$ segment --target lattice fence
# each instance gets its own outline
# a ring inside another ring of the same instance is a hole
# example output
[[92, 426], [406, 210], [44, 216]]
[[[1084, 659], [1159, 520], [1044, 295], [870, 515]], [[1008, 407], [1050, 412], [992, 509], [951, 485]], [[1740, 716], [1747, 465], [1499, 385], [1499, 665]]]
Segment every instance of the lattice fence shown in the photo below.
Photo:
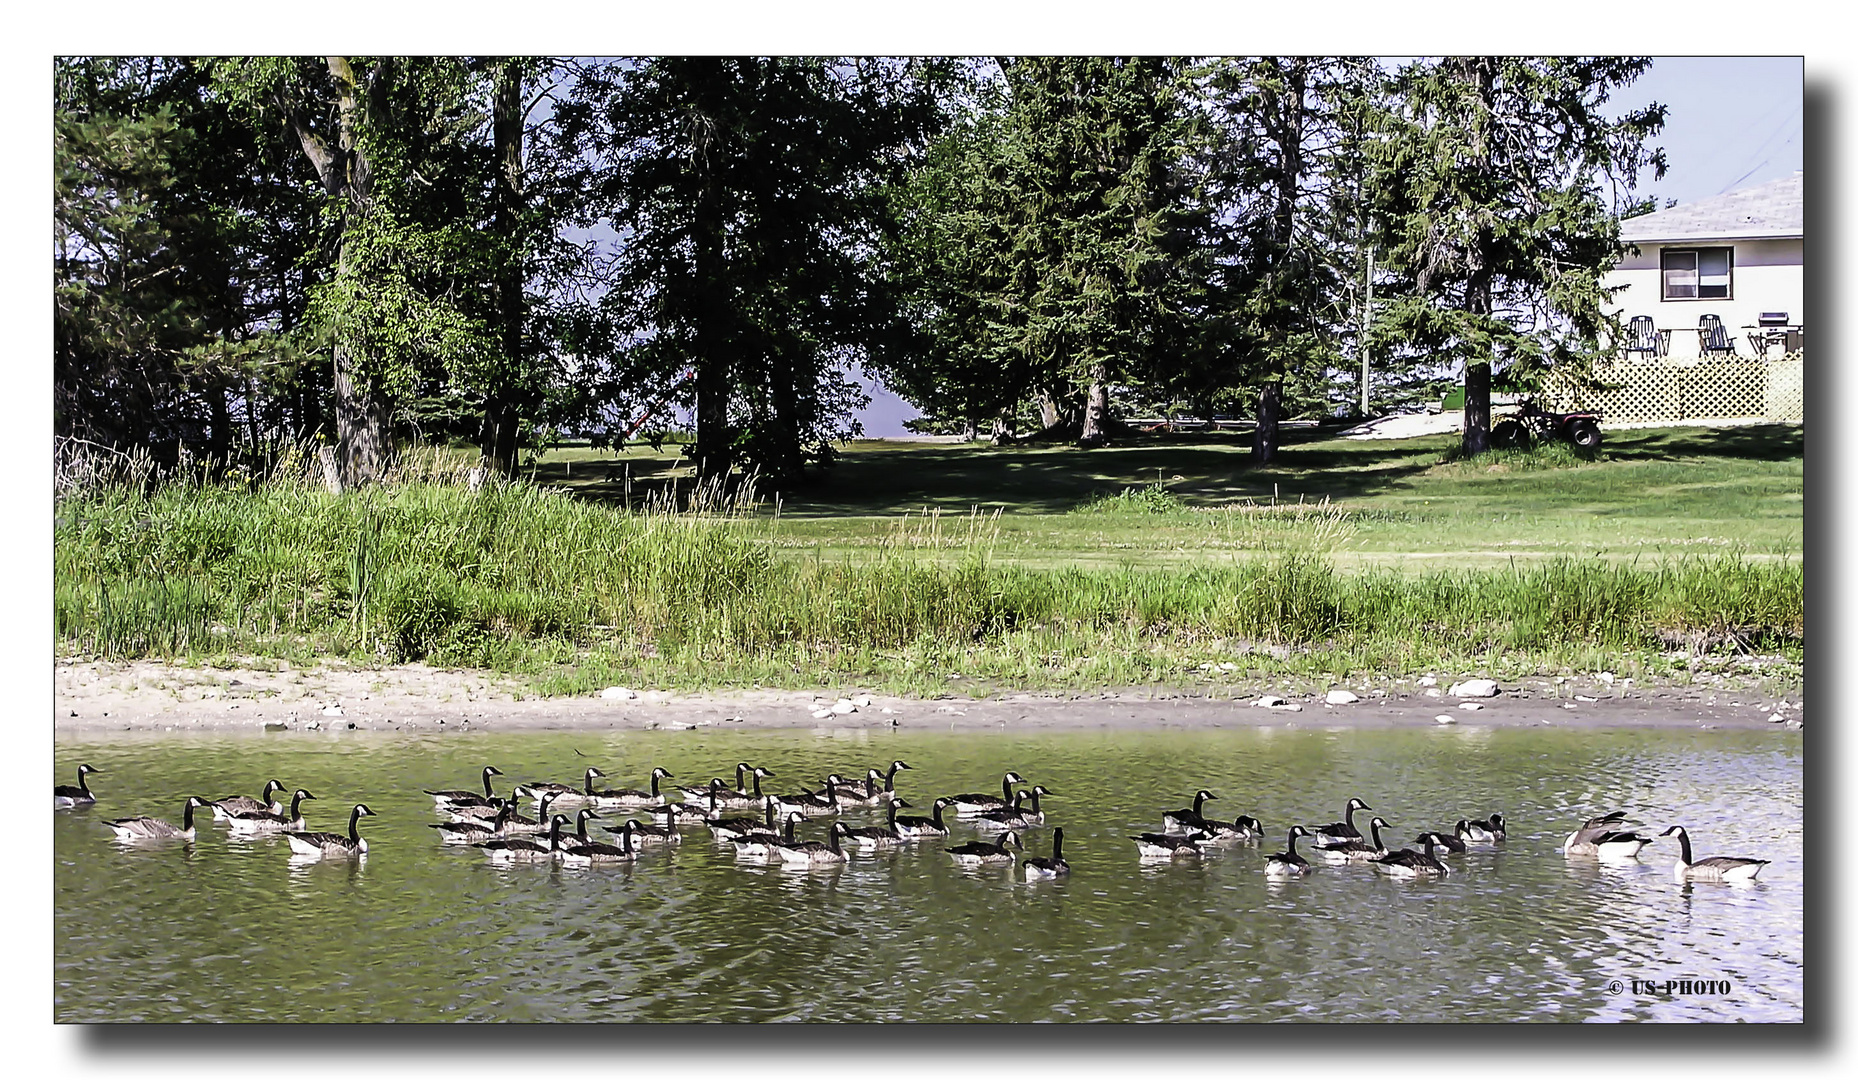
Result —
[[1546, 405], [1559, 410], [1600, 409], [1607, 420], [1622, 424], [1701, 419], [1751, 419], [1797, 423], [1804, 422], [1804, 351], [1795, 351], [1775, 360], [1744, 358], [1711, 359], [1689, 364], [1618, 364], [1595, 367], [1589, 380], [1569, 373], [1552, 374], [1542, 393]]

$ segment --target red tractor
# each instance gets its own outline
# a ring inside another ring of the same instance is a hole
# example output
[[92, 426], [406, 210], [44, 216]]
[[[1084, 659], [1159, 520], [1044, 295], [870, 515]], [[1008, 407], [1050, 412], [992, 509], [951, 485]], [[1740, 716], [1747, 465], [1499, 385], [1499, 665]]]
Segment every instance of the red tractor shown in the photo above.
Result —
[[1550, 412], [1542, 409], [1533, 401], [1525, 401], [1509, 412], [1495, 417], [1490, 434], [1491, 446], [1498, 448], [1524, 448], [1549, 439], [1560, 439], [1589, 454], [1598, 450], [1602, 441], [1600, 422], [1603, 414], [1598, 411]]

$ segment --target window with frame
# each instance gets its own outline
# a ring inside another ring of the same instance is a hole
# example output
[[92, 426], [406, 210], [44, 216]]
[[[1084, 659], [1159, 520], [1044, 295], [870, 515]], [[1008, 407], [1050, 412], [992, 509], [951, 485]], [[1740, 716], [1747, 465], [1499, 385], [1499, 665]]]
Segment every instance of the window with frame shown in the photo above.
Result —
[[1664, 249], [1661, 254], [1663, 298], [1667, 300], [1696, 299], [1732, 299], [1733, 248]]

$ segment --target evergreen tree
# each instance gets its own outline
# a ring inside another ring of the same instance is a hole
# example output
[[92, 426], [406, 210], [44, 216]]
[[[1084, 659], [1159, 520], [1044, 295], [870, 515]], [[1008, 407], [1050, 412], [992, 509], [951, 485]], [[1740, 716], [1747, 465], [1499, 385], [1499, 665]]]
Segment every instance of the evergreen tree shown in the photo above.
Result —
[[1369, 152], [1379, 247], [1402, 286], [1381, 317], [1390, 331], [1464, 369], [1466, 393], [1464, 450], [1476, 454], [1488, 448], [1492, 366], [1520, 371], [1593, 350], [1606, 323], [1601, 278], [1619, 253], [1617, 210], [1626, 206], [1639, 170], [1648, 164], [1662, 177], [1664, 156], [1643, 144], [1663, 127], [1664, 108], [1657, 104], [1610, 119], [1600, 109], [1614, 89], [1629, 84], [1651, 64], [1648, 58], [1610, 57], [1539, 58], [1472, 56], [1416, 62], [1398, 73], [1392, 105]]

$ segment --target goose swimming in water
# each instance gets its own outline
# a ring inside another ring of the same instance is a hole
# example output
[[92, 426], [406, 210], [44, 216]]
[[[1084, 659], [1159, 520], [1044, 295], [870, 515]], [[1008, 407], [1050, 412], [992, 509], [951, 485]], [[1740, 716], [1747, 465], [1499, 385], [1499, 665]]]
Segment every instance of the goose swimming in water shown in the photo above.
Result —
[[428, 827], [439, 831], [443, 841], [450, 843], [479, 842], [509, 834], [508, 825], [517, 812], [514, 800], [505, 803], [494, 822], [486, 823], [480, 820], [459, 820], [428, 825]]
[[1023, 845], [1015, 833], [1009, 831], [1001, 835], [997, 843], [990, 843], [983, 841], [973, 841], [945, 850], [957, 863], [966, 866], [1012, 865], [1014, 858], [1008, 847], [1017, 847], [1023, 852]]
[[1287, 851], [1267, 856], [1265, 861], [1264, 872], [1267, 876], [1281, 877], [1302, 876], [1307, 874], [1311, 868], [1311, 864], [1297, 853], [1296, 844], [1298, 838], [1310, 835], [1307, 829], [1300, 825], [1293, 825], [1287, 832]]
[[1368, 861], [1376, 871], [1404, 878], [1431, 877], [1443, 877], [1450, 873], [1449, 869], [1434, 856], [1434, 846], [1433, 833], [1422, 834], [1424, 852], [1418, 852], [1405, 848]]
[[795, 826], [806, 819], [804, 814], [794, 812], [786, 815], [781, 834], [777, 836], [756, 831], [731, 840], [737, 857], [762, 858], [772, 858], [779, 846], [798, 842], [795, 836]]
[[849, 828], [841, 821], [836, 821], [831, 824], [827, 842], [807, 841], [792, 843], [782, 843], [774, 848], [783, 863], [811, 865], [841, 864], [849, 858], [839, 845], [839, 839]]
[[347, 835], [323, 832], [289, 832], [283, 833], [295, 854], [307, 856], [341, 856], [364, 855], [368, 849], [367, 841], [359, 836], [358, 829], [359, 819], [364, 816], [374, 816], [375, 812], [359, 802], [352, 807]]
[[[1588, 819], [1578, 829], [1568, 835], [1561, 848], [1564, 854], [1579, 855], [1597, 855], [1595, 843], [1601, 836], [1614, 831], [1614, 827], [1624, 823], [1627, 815], [1621, 811], [1615, 811]], [[1467, 827], [1469, 823], [1460, 823]]]
[[566, 816], [558, 813], [551, 817], [546, 841], [529, 836], [508, 836], [484, 841], [474, 845], [489, 857], [501, 861], [536, 861], [553, 859], [560, 844], [560, 831], [567, 823]]
[[1467, 844], [1492, 845], [1506, 840], [1506, 831], [1502, 816], [1498, 813], [1493, 813], [1486, 819], [1473, 821], [1461, 820], [1457, 827], [1459, 839], [1464, 840]]
[[897, 829], [897, 810], [911, 806], [906, 800], [898, 798], [887, 802], [887, 821], [884, 827], [847, 828], [844, 835], [864, 850], [901, 845], [905, 839]]
[[660, 790], [660, 780], [671, 778], [672, 774], [661, 767], [655, 767], [650, 774], [650, 790], [626, 789], [596, 791], [589, 788], [585, 796], [601, 809], [627, 808], [647, 808], [661, 805], [667, 800]]
[[511, 835], [539, 835], [547, 831], [554, 803], [562, 797], [555, 792], [551, 791], [542, 794], [537, 810], [537, 817], [533, 819], [524, 816], [515, 809], [516, 799], [514, 795], [505, 806], [509, 811], [506, 817], [499, 813], [488, 818], [472, 820], [503, 820], [501, 833]]
[[1040, 796], [1055, 794], [1041, 785], [1037, 785], [1029, 791], [1015, 792], [1013, 807], [984, 812], [971, 818], [970, 823], [980, 830], [1005, 829], [1020, 829], [1043, 824], [1045, 816], [1040, 808]]
[[1066, 875], [1070, 872], [1070, 867], [1063, 857], [1063, 829], [1060, 827], [1053, 830], [1053, 842], [1052, 853], [1049, 858], [1037, 857], [1025, 859], [1022, 863], [1025, 879], [1029, 881], [1053, 878]]
[[1385, 856], [1388, 852], [1380, 838], [1380, 830], [1389, 826], [1385, 820], [1377, 816], [1370, 821], [1371, 840], [1357, 839], [1327, 846], [1318, 849], [1319, 856], [1332, 863], [1368, 862]]
[[1673, 868], [1676, 881], [1752, 882], [1770, 861], [1744, 857], [1727, 857], [1719, 856], [1693, 860], [1689, 836], [1684, 826], [1674, 824], [1659, 836], [1677, 835], [1680, 846], [1680, 858]]
[[590, 767], [585, 770], [583, 786], [578, 789], [568, 784], [556, 782], [532, 782], [517, 786], [515, 791], [518, 796], [540, 801], [545, 794], [553, 793], [558, 799], [572, 802], [592, 797], [594, 793], [593, 782], [596, 778], [604, 778], [605, 774], [597, 768]]
[[836, 815], [842, 812], [837, 792], [844, 779], [837, 774], [831, 774], [826, 780], [823, 793], [817, 794], [803, 791], [795, 794], [776, 797], [783, 810], [790, 813], [795, 812], [811, 817]]
[[1184, 834], [1200, 830], [1199, 826], [1206, 821], [1203, 815], [1205, 801], [1217, 800], [1218, 796], [1208, 790], [1202, 789], [1194, 795], [1192, 808], [1164, 812], [1162, 816], [1164, 834]]
[[273, 793], [285, 790], [285, 785], [277, 779], [270, 779], [264, 786], [259, 798], [243, 795], [230, 796], [223, 799], [209, 801], [208, 805], [211, 809], [215, 820], [226, 821], [232, 814], [239, 813], [269, 812], [276, 813], [284, 809], [283, 804], [273, 798]]
[[1240, 814], [1231, 823], [1209, 819], [1198, 829], [1206, 838], [1199, 842], [1223, 845], [1255, 841], [1262, 838], [1264, 830], [1262, 822], [1257, 818]]
[[710, 816], [702, 819], [710, 829], [715, 840], [728, 840], [758, 832], [763, 832], [770, 836], [778, 836], [778, 829], [775, 818], [777, 803], [773, 796], [762, 796], [765, 821], [746, 817], [719, 818], [714, 807]]
[[[655, 815], [662, 814], [665, 818], [665, 824], [650, 824], [633, 821], [627, 822], [625, 828], [634, 833], [635, 842], [646, 844], [673, 845], [681, 844], [682, 836], [672, 822], [672, 816], [675, 812], [670, 805], [652, 808], [650, 812]], [[608, 832], [620, 831], [608, 828]]]
[[639, 823], [629, 821], [626, 828], [611, 831], [618, 835], [621, 842], [618, 846], [589, 839], [585, 831], [586, 818], [599, 818], [599, 814], [593, 808], [583, 808], [579, 813], [576, 836], [572, 838], [561, 838], [553, 854], [565, 864], [615, 863], [636, 861], [640, 852], [634, 841], [633, 827]]
[[854, 806], [874, 806], [885, 800], [881, 783], [884, 775], [876, 768], [870, 768], [863, 779], [855, 782], [843, 781], [836, 785], [835, 794], [842, 804]]
[[491, 780], [492, 776], [502, 775], [500, 771], [493, 766], [486, 766], [482, 771], [483, 795], [479, 796], [475, 792], [455, 789], [439, 791], [425, 790], [424, 793], [432, 796], [436, 804], [451, 806], [475, 806], [492, 805], [494, 797]]
[[1353, 823], [1353, 814], [1358, 810], [1373, 810], [1361, 798], [1351, 798], [1345, 809], [1345, 820], [1317, 828], [1313, 833], [1313, 841], [1318, 849], [1344, 844], [1362, 839], [1362, 835]]
[[932, 805], [932, 816], [928, 818], [917, 816], [898, 816], [893, 823], [900, 836], [906, 840], [913, 840], [948, 836], [949, 830], [943, 819], [943, 811], [951, 801], [946, 798], [937, 798]]
[[980, 793], [968, 793], [948, 797], [948, 802], [955, 810], [958, 816], [971, 816], [991, 810], [1007, 808], [1012, 804], [1013, 791], [1012, 784], [1026, 782], [1015, 772], [1009, 771], [1004, 774], [1002, 785], [1002, 796], [996, 796]]
[[1428, 836], [1441, 855], [1460, 854], [1465, 853], [1468, 849], [1466, 844], [1456, 836], [1435, 831], [1420, 834], [1413, 843], [1425, 845], [1428, 841]]
[[78, 785], [55, 785], [54, 790], [54, 809], [65, 809], [93, 805], [96, 797], [87, 787], [87, 774], [103, 771], [86, 764], [79, 764], [77, 771]]
[[1204, 833], [1194, 832], [1184, 836], [1150, 833], [1130, 837], [1137, 845], [1140, 855], [1145, 859], [1170, 859], [1186, 857], [1197, 857], [1203, 854], [1198, 844], [1206, 838]]
[[[710, 816], [715, 816], [717, 806], [732, 809], [748, 809], [762, 806], [766, 797], [761, 788], [761, 779], [775, 775], [772, 771], [759, 766], [752, 767], [743, 761], [736, 766], [737, 772], [736, 788], [730, 789], [713, 783], [709, 788], [699, 789], [700, 793], [693, 799], [688, 788], [679, 789], [685, 793], [685, 801], [716, 805], [711, 807]], [[748, 784], [752, 779], [753, 788], [749, 791]]]
[[194, 808], [207, 805], [207, 801], [196, 796], [189, 796], [184, 806], [182, 826], [177, 827], [161, 819], [147, 816], [140, 816], [108, 821], [103, 823], [114, 832], [118, 840], [130, 841], [182, 839], [192, 840], [195, 835]]
[[233, 813], [228, 816], [227, 823], [233, 832], [248, 833], [294, 831], [301, 831], [305, 825], [301, 810], [301, 802], [317, 798], [307, 790], [299, 788], [295, 791], [287, 814], [264, 811]]
[[908, 770], [913, 768], [900, 760], [894, 760], [884, 775], [884, 783], [881, 796], [886, 799], [895, 798], [894, 782], [896, 774], [899, 770]]

